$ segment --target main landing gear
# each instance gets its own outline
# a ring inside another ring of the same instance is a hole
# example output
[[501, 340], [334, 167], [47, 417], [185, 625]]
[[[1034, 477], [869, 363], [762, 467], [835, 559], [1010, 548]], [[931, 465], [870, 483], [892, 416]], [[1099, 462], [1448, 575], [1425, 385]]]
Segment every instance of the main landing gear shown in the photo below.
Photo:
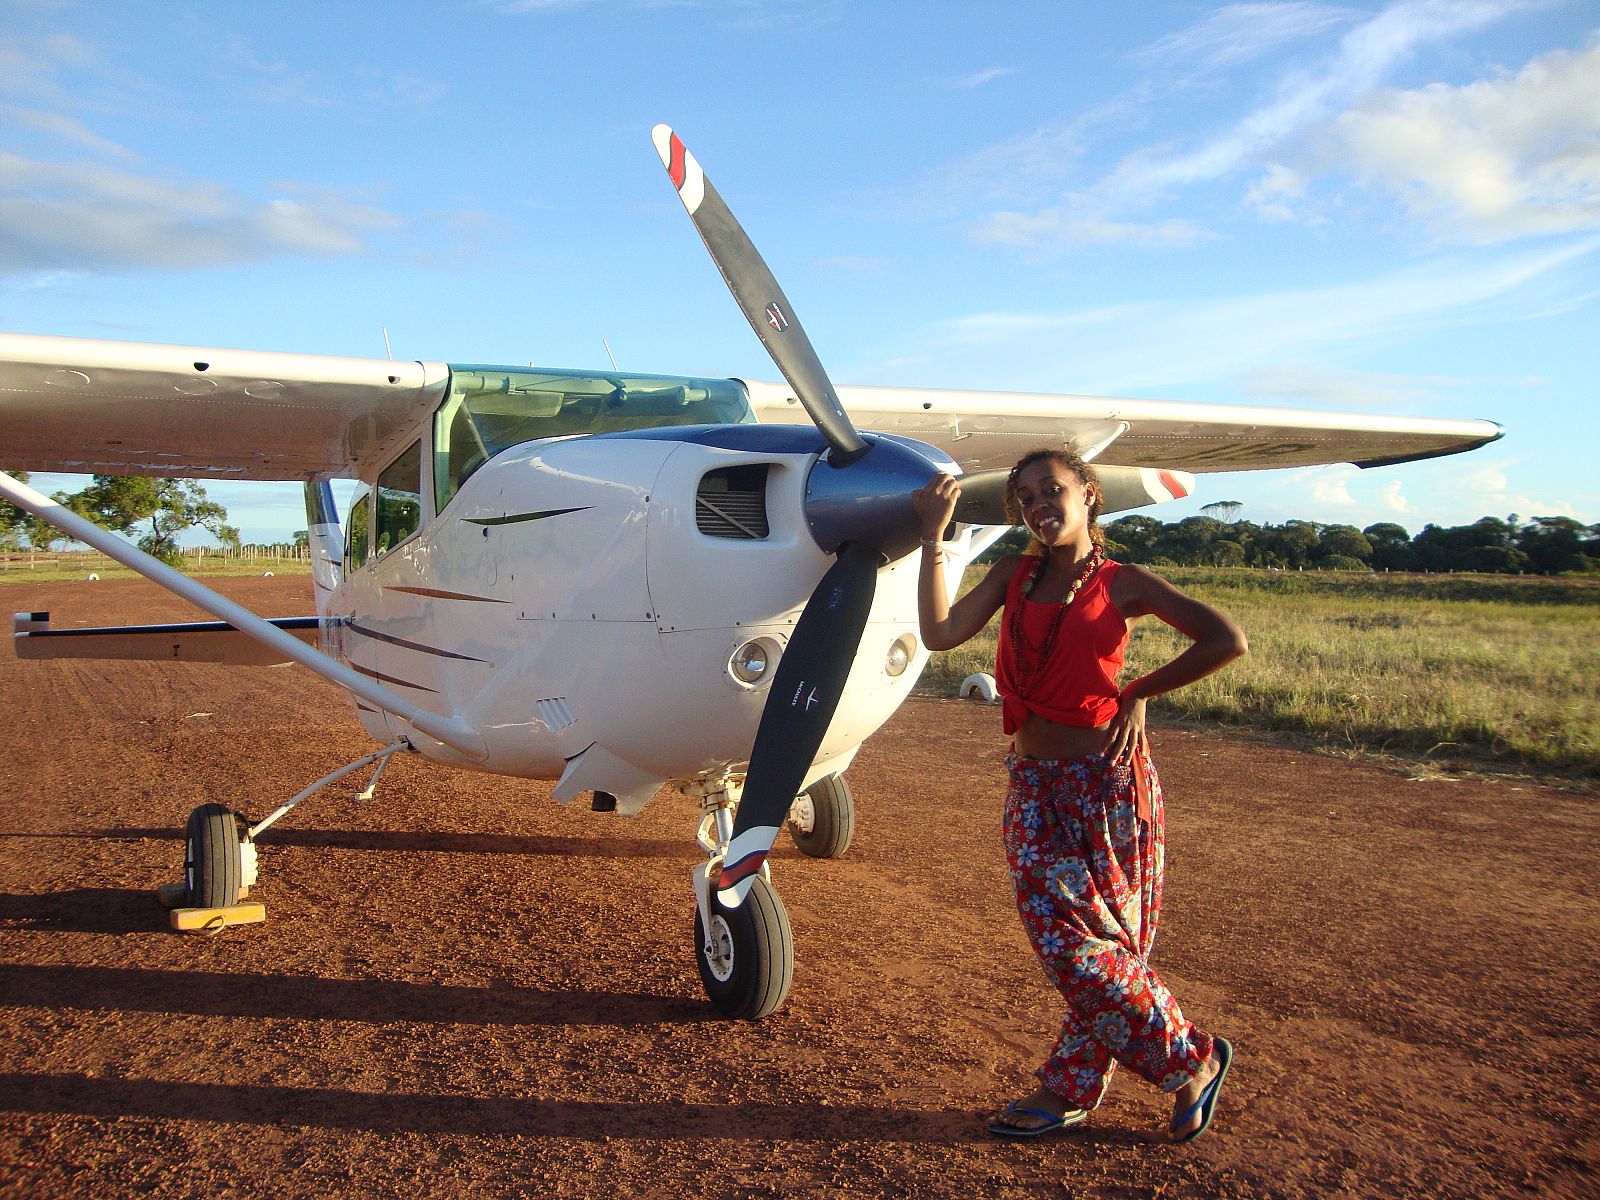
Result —
[[820, 780], [796, 798], [788, 814], [787, 827], [796, 847], [810, 857], [829, 859], [841, 856], [849, 846], [853, 835], [854, 811], [852, 792], [842, 776], [833, 775]]
[[[743, 781], [727, 778], [692, 784], [684, 790], [700, 800], [702, 815], [696, 838], [708, 857], [694, 871], [696, 906], [694, 929], [697, 969], [708, 998], [719, 1014], [754, 1021], [773, 1013], [786, 999], [794, 973], [794, 944], [786, 908], [771, 881], [768, 864], [762, 865], [741, 905], [728, 907], [717, 898], [717, 885], [730, 839]], [[169, 906], [198, 910], [227, 909], [240, 903], [257, 880], [255, 838], [304, 799], [343, 776], [374, 763], [379, 765], [362, 796], [370, 798], [389, 756], [411, 747], [402, 740], [325, 776], [253, 826], [221, 804], [206, 803], [193, 810], [185, 828], [185, 871], [183, 885], [171, 884]], [[854, 807], [850, 787], [840, 776], [828, 776], [795, 798], [785, 823], [796, 846], [810, 857], [833, 858], [843, 855], [853, 837]]]
[[198, 807], [190, 814], [185, 831], [185, 906], [190, 908], [219, 909], [234, 905], [243, 899], [255, 881], [255, 848], [253, 842], [242, 841], [237, 816], [223, 805], [208, 803]]
[[[763, 864], [742, 904], [730, 909], [717, 898], [716, 885], [730, 838], [741, 785], [728, 778], [692, 788], [689, 793], [701, 799], [702, 817], [697, 839], [709, 858], [694, 871], [697, 906], [694, 926], [697, 966], [706, 994], [719, 1013], [738, 1019], [757, 1020], [775, 1011], [786, 998], [793, 977], [794, 947], [787, 911], [771, 880], [768, 865]], [[830, 775], [796, 798], [786, 822], [796, 846], [809, 857], [832, 858], [841, 855], [850, 843], [854, 821], [853, 798], [843, 778]]]
[[184, 883], [169, 900], [164, 887], [163, 901], [173, 907], [210, 910], [231, 908], [243, 901], [258, 877], [255, 838], [299, 803], [332, 782], [375, 762], [378, 766], [361, 797], [370, 799], [390, 755], [411, 747], [404, 739], [336, 770], [305, 789], [254, 826], [223, 805], [215, 803], [202, 804], [191, 812], [185, 828]]

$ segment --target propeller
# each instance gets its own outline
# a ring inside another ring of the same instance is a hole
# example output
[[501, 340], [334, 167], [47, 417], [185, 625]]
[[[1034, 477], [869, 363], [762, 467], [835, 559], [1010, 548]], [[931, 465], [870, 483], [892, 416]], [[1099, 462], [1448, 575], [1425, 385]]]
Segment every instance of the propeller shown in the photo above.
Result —
[[[865, 439], [853, 425], [795, 312], [752, 242], [676, 132], [662, 123], [651, 136], [662, 164], [738, 305], [829, 447], [807, 480], [805, 514], [817, 544], [837, 557], [806, 603], [774, 675], [753, 745], [745, 784], [718, 884], [718, 899], [730, 909], [742, 902], [765, 860], [835, 715], [872, 606], [879, 566], [912, 551], [922, 535], [911, 498], [937, 466], [904, 442], [877, 435]], [[956, 521], [988, 525], [1007, 525], [1003, 501], [1008, 470], [992, 470], [962, 476]], [[1148, 469], [1111, 467], [1119, 488], [1133, 495], [1158, 474]]]
[[744, 901], [817, 754], [842, 695], [874, 598], [878, 567], [912, 549], [920, 535], [909, 494], [926, 481], [934, 465], [910, 448], [887, 439], [865, 440], [850, 420], [795, 312], [756, 248], [679, 137], [665, 124], [651, 131], [656, 150], [696, 228], [740, 308], [829, 447], [808, 483], [807, 517], [818, 544], [838, 555], [807, 601], [772, 680], [753, 745], [744, 788], [718, 884], [718, 900], [730, 908]]

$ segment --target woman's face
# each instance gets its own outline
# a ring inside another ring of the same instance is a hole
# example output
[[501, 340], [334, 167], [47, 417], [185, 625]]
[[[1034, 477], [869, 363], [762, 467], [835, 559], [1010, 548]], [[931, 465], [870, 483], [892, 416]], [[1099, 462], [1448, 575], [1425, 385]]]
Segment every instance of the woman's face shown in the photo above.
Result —
[[1087, 536], [1092, 490], [1080, 481], [1074, 472], [1059, 462], [1047, 458], [1030, 463], [1018, 476], [1015, 491], [1018, 506], [1027, 529], [1047, 547], [1068, 544]]

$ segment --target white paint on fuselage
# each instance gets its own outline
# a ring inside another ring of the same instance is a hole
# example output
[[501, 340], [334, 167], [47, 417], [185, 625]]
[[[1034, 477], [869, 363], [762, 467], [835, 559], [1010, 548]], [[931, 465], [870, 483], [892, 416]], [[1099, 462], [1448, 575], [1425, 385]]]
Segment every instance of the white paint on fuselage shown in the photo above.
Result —
[[[443, 511], [406, 542], [361, 568], [347, 571], [333, 597], [333, 613], [354, 622], [342, 635], [344, 656], [434, 712], [460, 715], [483, 735], [488, 756], [473, 763], [392, 716], [360, 711], [363, 726], [380, 742], [408, 735], [428, 757], [495, 773], [558, 779], [569, 760], [596, 743], [637, 770], [663, 781], [713, 777], [743, 768], [769, 691], [739, 684], [727, 667], [737, 647], [763, 635], [784, 648], [813, 588], [834, 560], [814, 543], [804, 519], [805, 480], [815, 455], [731, 450], [681, 440], [574, 438], [530, 444], [502, 454], [471, 475]], [[880, 570], [875, 600], [843, 700], [807, 781], [841, 769], [908, 694], [927, 657], [920, 644], [907, 670], [891, 680], [884, 666], [894, 640], [916, 632], [916, 555]], [[748, 463], [767, 463], [769, 535], [755, 540], [710, 537], [696, 529], [694, 494], [707, 471]], [[539, 702], [560, 699], [572, 720], [546, 722]], [[959, 542], [948, 563], [952, 591], [960, 578]]]

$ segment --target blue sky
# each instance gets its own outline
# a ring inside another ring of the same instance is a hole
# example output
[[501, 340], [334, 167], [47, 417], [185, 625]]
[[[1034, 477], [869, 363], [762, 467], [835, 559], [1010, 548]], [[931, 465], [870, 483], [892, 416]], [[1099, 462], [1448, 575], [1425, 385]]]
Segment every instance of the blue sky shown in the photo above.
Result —
[[[1248, 519], [1457, 524], [1512, 513], [1600, 520], [1594, 405], [1600, 357], [1600, 12], [1591, 0], [1395, 0], [1389, 3], [961, 3], [942, 0], [478, 0], [321, 4], [0, 2], [0, 330], [383, 357], [385, 327], [397, 357], [578, 367], [606, 365], [605, 341], [625, 369], [777, 378], [683, 214], [648, 139], [655, 121], [677, 127], [763, 251], [837, 382], [1072, 392], [1497, 420], [1507, 437], [1469, 456], [1367, 472], [1345, 467], [1204, 477], [1198, 497], [1146, 511], [1174, 521], [1215, 500], [1241, 500]], [[305, 524], [297, 488], [211, 485], [249, 541], [281, 537]]]

